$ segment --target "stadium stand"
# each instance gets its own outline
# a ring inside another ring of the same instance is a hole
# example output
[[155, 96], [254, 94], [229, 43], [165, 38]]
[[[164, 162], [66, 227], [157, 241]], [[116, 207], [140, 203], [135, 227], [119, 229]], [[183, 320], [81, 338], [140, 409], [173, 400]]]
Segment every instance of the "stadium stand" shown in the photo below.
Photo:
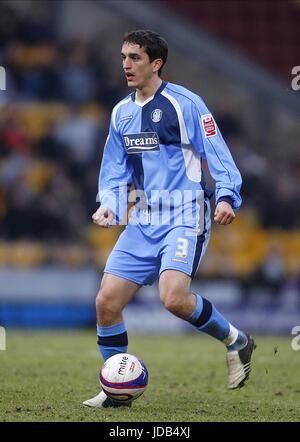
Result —
[[[59, 39], [55, 31], [55, 17], [51, 15], [50, 2], [44, 2], [35, 15], [13, 2], [0, 2], [0, 47], [1, 65], [6, 67], [8, 74], [8, 87], [6, 93], [0, 92], [0, 266], [26, 269], [56, 265], [73, 268], [93, 267], [102, 270], [108, 254], [123, 227], [103, 231], [91, 224], [91, 215], [97, 206], [96, 198], [98, 173], [111, 107], [126, 92], [123, 84], [107, 82], [100, 53], [96, 53], [97, 41]], [[222, 228], [216, 227], [207, 256], [201, 268], [201, 278], [212, 279], [238, 278], [245, 283], [245, 290], [255, 283], [274, 284], [275, 290], [282, 281], [298, 281], [300, 273], [300, 202], [299, 198], [300, 170], [300, 157], [290, 157], [287, 150], [282, 154], [267, 151], [262, 146], [250, 146], [247, 140], [251, 138], [238, 115], [220, 107], [220, 113], [215, 116], [224, 136], [230, 146], [244, 178], [243, 194], [244, 205], [232, 229], [224, 236]], [[237, 2], [205, 1], [200, 3], [178, 0], [172, 7], [189, 17], [220, 39], [225, 39], [249, 55], [280, 76], [286, 75], [287, 66], [297, 64], [295, 37], [299, 35], [300, 9], [291, 2], [276, 1], [271, 15], [266, 1]], [[264, 45], [257, 44], [259, 37], [265, 41]], [[247, 30], [243, 20], [247, 17]]]
[[191, 0], [179, 0], [175, 2], [168, 0], [170, 6], [196, 23], [219, 39], [228, 43], [238, 51], [243, 53], [277, 75], [290, 82], [291, 67], [299, 64], [298, 51], [300, 11], [299, 2], [295, 1], [270, 0], [228, 0], [224, 2], [220, 0], [203, 0], [199, 2]]

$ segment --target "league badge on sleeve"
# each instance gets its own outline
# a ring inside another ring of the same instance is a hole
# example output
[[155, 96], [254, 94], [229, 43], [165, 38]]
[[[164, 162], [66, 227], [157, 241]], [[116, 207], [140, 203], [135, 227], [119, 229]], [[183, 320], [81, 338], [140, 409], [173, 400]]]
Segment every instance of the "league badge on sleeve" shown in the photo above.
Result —
[[213, 136], [215, 136], [217, 133], [217, 127], [213, 117], [212, 114], [207, 114], [201, 116], [202, 125], [205, 137], [207, 138]]

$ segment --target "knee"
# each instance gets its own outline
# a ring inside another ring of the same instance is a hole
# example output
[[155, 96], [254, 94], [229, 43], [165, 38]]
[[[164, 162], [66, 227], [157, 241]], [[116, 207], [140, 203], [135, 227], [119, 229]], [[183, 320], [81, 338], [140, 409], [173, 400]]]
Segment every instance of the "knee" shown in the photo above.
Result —
[[181, 316], [181, 312], [183, 305], [183, 296], [182, 289], [180, 290], [176, 287], [170, 287], [168, 288], [162, 288], [160, 292], [160, 297], [161, 301], [166, 309], [172, 313], [178, 316]]
[[122, 310], [118, 302], [117, 295], [116, 297], [108, 287], [102, 286], [99, 291], [96, 298], [96, 304], [97, 318], [103, 323], [109, 323], [114, 320], [116, 316], [120, 314]]

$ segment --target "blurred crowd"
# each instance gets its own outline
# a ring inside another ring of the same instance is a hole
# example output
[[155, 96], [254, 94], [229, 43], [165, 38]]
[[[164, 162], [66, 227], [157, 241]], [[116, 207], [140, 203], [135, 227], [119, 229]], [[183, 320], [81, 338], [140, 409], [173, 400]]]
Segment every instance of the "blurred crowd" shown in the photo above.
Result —
[[241, 122], [235, 114], [225, 112], [217, 116], [219, 126], [241, 171], [243, 179], [242, 195], [245, 207], [250, 207], [256, 212], [260, 225], [265, 228], [274, 228], [289, 229], [300, 228], [300, 198], [298, 190], [300, 183], [300, 143], [298, 157], [292, 156], [284, 145], [280, 153], [266, 148], [266, 146], [253, 146], [245, 142], [247, 135]]
[[1, 237], [12, 240], [19, 238], [74, 240], [78, 235], [78, 230], [90, 221], [90, 216], [96, 206], [97, 178], [108, 122], [109, 111], [122, 92], [117, 89], [122, 86], [110, 84], [109, 75], [104, 71], [97, 42], [88, 44], [82, 41], [57, 41], [49, 9], [37, 2], [34, 14], [22, 14], [7, 3], [0, 3], [0, 60], [6, 71], [6, 91], [1, 92], [0, 99], [0, 201]]
[[[0, 233], [2, 241], [32, 240], [36, 241], [86, 244], [86, 231], [91, 228], [91, 215], [97, 207], [96, 197], [98, 174], [111, 108], [127, 91], [125, 84], [113, 83], [101, 59], [101, 41], [61, 40], [56, 36], [54, 19], [45, 3], [36, 2], [36, 10], [32, 13], [20, 12], [5, 2], [0, 4], [0, 64], [6, 68], [6, 91], [0, 91]], [[262, 146], [248, 146], [245, 142], [245, 130], [237, 115], [224, 112], [215, 117], [242, 173], [244, 181], [243, 188], [244, 209], [254, 213], [259, 227], [266, 229], [300, 229], [300, 158], [290, 158], [283, 154], [277, 158], [273, 152], [266, 152]], [[252, 266], [257, 276], [261, 273]]]

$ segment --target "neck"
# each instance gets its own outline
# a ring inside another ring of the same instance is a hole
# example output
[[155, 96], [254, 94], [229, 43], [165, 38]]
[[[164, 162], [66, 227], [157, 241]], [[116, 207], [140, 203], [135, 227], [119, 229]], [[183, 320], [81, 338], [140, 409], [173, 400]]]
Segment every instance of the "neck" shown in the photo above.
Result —
[[159, 88], [161, 86], [162, 82], [161, 78], [157, 76], [158, 77], [154, 77], [154, 79], [146, 85], [138, 89], [137, 87], [136, 92], [136, 98], [139, 102], [143, 102], [149, 98], [150, 97], [154, 95]]

